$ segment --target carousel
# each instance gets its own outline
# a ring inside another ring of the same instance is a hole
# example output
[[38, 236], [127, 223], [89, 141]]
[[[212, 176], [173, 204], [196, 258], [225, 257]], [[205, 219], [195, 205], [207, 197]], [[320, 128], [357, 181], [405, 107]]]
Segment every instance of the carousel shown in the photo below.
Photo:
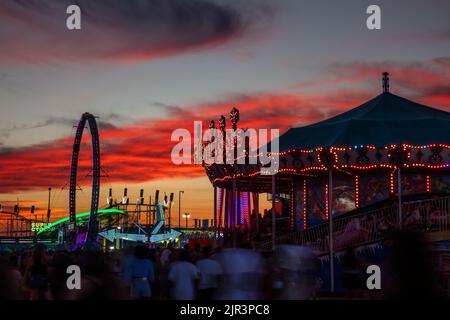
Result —
[[[279, 152], [267, 153], [275, 161], [279, 161], [279, 171], [273, 175], [263, 175], [264, 165], [247, 163], [243, 164], [219, 164], [203, 165], [214, 189], [215, 200], [214, 213], [216, 225], [219, 229], [258, 229], [259, 196], [265, 193], [272, 202], [270, 244], [272, 250], [279, 242], [294, 240], [298, 243], [312, 243], [332, 257], [335, 251], [352, 244], [377, 240], [383, 228], [401, 228], [410, 223], [422, 224], [429, 230], [438, 227], [446, 230], [450, 229], [450, 113], [414, 102], [389, 92], [389, 73], [383, 73], [381, 94], [357, 107], [326, 120], [306, 126], [290, 128], [279, 137]], [[239, 112], [234, 108], [229, 116], [234, 129], [238, 126]], [[223, 115], [219, 121], [220, 130], [225, 130], [225, 119]], [[350, 230], [362, 231], [344, 234]]]

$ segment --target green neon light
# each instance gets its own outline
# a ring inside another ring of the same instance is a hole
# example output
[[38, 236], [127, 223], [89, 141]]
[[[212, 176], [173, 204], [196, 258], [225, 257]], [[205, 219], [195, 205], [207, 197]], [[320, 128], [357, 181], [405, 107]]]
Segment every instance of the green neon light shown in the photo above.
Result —
[[[53, 227], [65, 222], [69, 221], [69, 217], [65, 217], [50, 224], [38, 231], [37, 234], [38, 235]], [[98, 214], [111, 213], [125, 214], [125, 212], [121, 210], [115, 209], [101, 209], [103, 210], [98, 210]], [[76, 215], [77, 220], [86, 217], [90, 216], [90, 212], [83, 212], [85, 213], [80, 213]]]

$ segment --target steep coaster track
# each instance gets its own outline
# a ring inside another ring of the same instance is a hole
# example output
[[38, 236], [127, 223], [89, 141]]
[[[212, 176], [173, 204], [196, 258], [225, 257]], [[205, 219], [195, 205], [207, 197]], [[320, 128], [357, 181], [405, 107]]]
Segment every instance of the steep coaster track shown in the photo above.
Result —
[[71, 161], [69, 199], [69, 220], [71, 224], [76, 225], [76, 201], [77, 179], [78, 162], [81, 142], [83, 133], [86, 123], [88, 123], [90, 129], [92, 145], [92, 191], [90, 212], [86, 242], [90, 243], [95, 242], [98, 232], [97, 216], [98, 210], [100, 186], [100, 149], [98, 128], [95, 117], [89, 113], [84, 113], [81, 118], [78, 124], [74, 141]]

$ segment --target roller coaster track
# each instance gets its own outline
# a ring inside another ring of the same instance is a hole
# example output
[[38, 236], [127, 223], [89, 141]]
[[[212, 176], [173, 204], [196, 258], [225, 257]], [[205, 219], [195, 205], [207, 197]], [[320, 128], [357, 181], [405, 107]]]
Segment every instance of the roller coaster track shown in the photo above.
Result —
[[[375, 243], [385, 240], [390, 231], [398, 229], [398, 205], [393, 205], [384, 208], [344, 217], [337, 217], [333, 219], [333, 239], [335, 252], [342, 251], [348, 248], [358, 247]], [[402, 203], [402, 208], [404, 215], [403, 228], [412, 228], [423, 232], [428, 235], [445, 234], [444, 238], [441, 237], [440, 240], [449, 239], [450, 229], [450, 197], [441, 197], [441, 198], [408, 202]], [[329, 223], [324, 223], [302, 231], [283, 234], [276, 238], [276, 244], [290, 244], [305, 245], [309, 246], [320, 255], [324, 255], [328, 253], [329, 249]], [[258, 249], [265, 251], [271, 250], [272, 243], [269, 239], [258, 244]]]
[[84, 113], [79, 121], [76, 132], [73, 148], [71, 163], [69, 198], [69, 219], [72, 224], [76, 225], [76, 201], [77, 179], [77, 174], [79, 154], [82, 137], [86, 122], [89, 124], [92, 144], [92, 157], [93, 161], [92, 166], [92, 191], [90, 213], [88, 225], [88, 229], [86, 241], [89, 242], [94, 242], [98, 233], [98, 225], [96, 217], [98, 210], [100, 183], [100, 150], [98, 129], [95, 117], [89, 113]]
[[19, 236], [32, 237], [33, 233], [31, 230], [31, 224], [34, 222], [45, 222], [40, 220], [28, 218], [22, 215], [13, 212], [3, 211], [0, 214], [0, 239], [6, 237], [15, 237]]

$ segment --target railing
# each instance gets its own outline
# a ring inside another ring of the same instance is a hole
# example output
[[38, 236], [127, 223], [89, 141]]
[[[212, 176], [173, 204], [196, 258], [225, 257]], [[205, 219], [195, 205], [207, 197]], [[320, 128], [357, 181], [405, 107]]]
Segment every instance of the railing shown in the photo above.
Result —
[[[387, 232], [398, 228], [398, 205], [396, 204], [391, 206], [345, 217], [337, 217], [333, 219], [333, 246], [335, 251], [339, 251], [349, 247], [353, 247], [379, 241], [384, 239]], [[433, 199], [402, 203], [403, 227], [408, 228], [413, 228], [427, 232], [441, 231], [450, 230], [450, 197]], [[325, 253], [329, 251], [329, 223], [323, 223], [303, 231], [286, 234], [278, 236], [276, 240], [277, 244], [287, 243], [292, 244], [308, 245], [319, 253]], [[272, 241], [268, 240], [259, 244], [258, 248], [262, 250], [270, 250], [272, 245]]]
[[450, 197], [421, 201], [410, 202], [403, 204], [402, 209], [403, 207], [404, 216], [403, 220], [405, 226], [410, 226], [424, 229], [429, 232], [432, 231], [444, 231], [450, 229]]

